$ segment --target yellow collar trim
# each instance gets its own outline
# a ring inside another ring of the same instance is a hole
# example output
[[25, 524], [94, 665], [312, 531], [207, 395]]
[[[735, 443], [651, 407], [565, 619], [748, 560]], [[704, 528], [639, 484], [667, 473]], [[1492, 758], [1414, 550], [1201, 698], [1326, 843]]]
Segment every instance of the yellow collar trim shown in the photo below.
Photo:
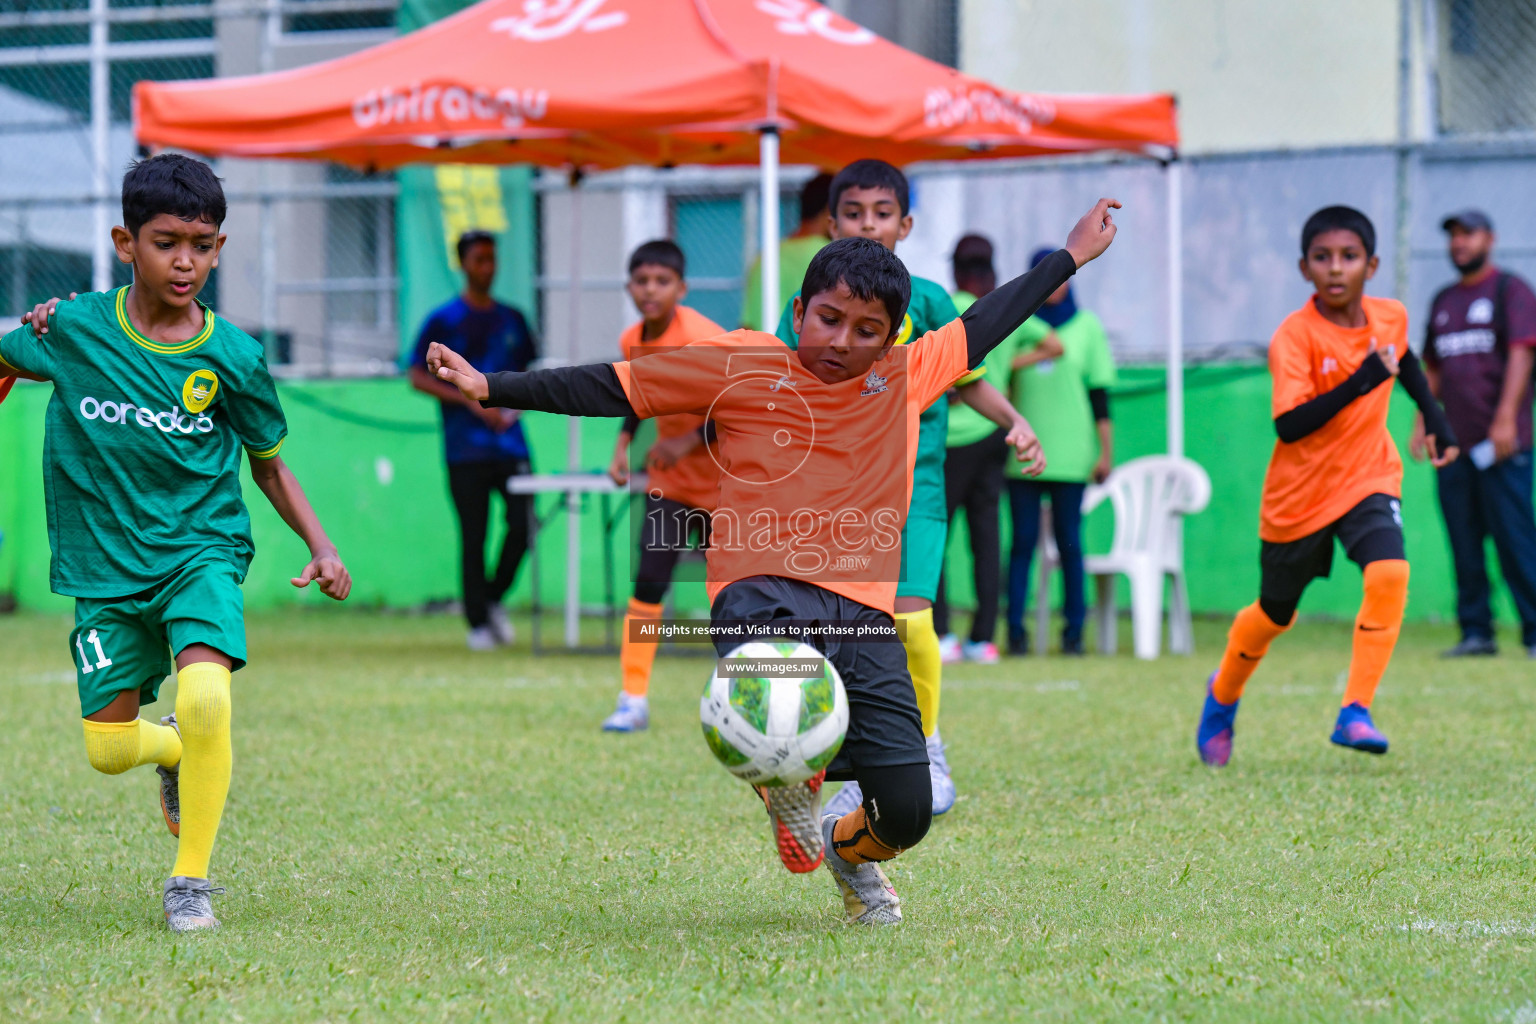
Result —
[[115, 311], [120, 327], [133, 342], [141, 347], [157, 354], [166, 355], [180, 355], [194, 350], [206, 342], [214, 330], [215, 316], [212, 310], [200, 302], [205, 314], [205, 324], [202, 330], [192, 338], [184, 342], [172, 345], [165, 345], [149, 340], [134, 328], [127, 314], [126, 307], [126, 296], [130, 286], [123, 286], [118, 290], [115, 300]]

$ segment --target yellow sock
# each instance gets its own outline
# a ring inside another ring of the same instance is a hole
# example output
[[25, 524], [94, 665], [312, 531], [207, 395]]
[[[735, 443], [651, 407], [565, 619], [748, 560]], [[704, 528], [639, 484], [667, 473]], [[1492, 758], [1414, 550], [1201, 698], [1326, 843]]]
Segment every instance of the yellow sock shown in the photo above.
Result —
[[658, 645], [657, 641], [643, 641], [631, 640], [631, 623], [660, 620], [663, 609], [662, 605], [643, 602], [636, 598], [631, 598], [624, 621], [624, 627], [621, 637], [621, 667], [623, 692], [632, 696], [643, 697], [647, 695], [651, 672]]
[[932, 607], [917, 611], [896, 613], [895, 617], [905, 623], [905, 647], [909, 670], [913, 683], [925, 737], [931, 737], [937, 732], [942, 681], [942, 660], [938, 636], [934, 628]]
[[180, 829], [177, 859], [171, 875], [207, 879], [211, 855], [228, 792], [232, 766], [230, 670], [207, 662], [184, 667], [178, 674], [176, 713], [184, 751], [179, 774]]
[[126, 722], [100, 722], [82, 719], [88, 761], [100, 772], [111, 775], [119, 774], [134, 767], [153, 763], [168, 767], [175, 767], [182, 758], [182, 744], [174, 729], [137, 718]]

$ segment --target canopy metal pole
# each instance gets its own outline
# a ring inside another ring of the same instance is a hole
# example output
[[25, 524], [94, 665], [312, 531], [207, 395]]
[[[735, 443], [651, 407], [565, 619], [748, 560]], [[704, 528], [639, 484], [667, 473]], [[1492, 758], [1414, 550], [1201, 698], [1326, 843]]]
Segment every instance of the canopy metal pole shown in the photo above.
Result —
[[[579, 645], [579, 629], [581, 549], [580, 528], [581, 494], [573, 489], [566, 493], [567, 549], [566, 590], [564, 624], [565, 643], [568, 649]], [[570, 331], [567, 358], [568, 365], [576, 364], [579, 343], [581, 218], [580, 171], [570, 175], [570, 230], [569, 311]], [[581, 419], [572, 415], [568, 420], [566, 472], [570, 474], [579, 473], [582, 461]]]
[[1168, 240], [1167, 265], [1168, 269], [1167, 322], [1168, 339], [1167, 362], [1167, 448], [1169, 455], [1182, 457], [1184, 453], [1183, 311], [1182, 224], [1182, 165], [1176, 157], [1165, 164], [1165, 177], [1167, 190]]
[[102, 292], [112, 288], [113, 268], [113, 246], [110, 235], [111, 211], [109, 195], [110, 181], [110, 71], [108, 59], [109, 37], [109, 0], [90, 0], [89, 52], [90, 56], [90, 111], [94, 229], [92, 252], [92, 290]]
[[761, 190], [759, 220], [761, 231], [761, 269], [762, 327], [764, 331], [774, 332], [781, 316], [780, 287], [780, 272], [779, 135], [776, 126], [764, 127], [760, 134], [760, 148]]

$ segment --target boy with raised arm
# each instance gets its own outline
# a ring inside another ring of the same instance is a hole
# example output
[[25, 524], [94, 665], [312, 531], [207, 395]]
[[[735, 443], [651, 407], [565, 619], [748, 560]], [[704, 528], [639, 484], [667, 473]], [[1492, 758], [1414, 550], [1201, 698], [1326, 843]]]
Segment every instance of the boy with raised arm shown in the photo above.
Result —
[[[1106, 250], [1116, 231], [1109, 211], [1120, 203], [1104, 198], [1074, 226], [1064, 249], [972, 306], [966, 314], [911, 345], [894, 346], [911, 294], [910, 276], [892, 251], [871, 238], [841, 238], [820, 251], [809, 267], [795, 311], [799, 348], [793, 352], [772, 336], [744, 330], [636, 361], [484, 376], [447, 349], [432, 348], [428, 366], [465, 394], [488, 404], [587, 416], [706, 414], [715, 422], [723, 472], [709, 555], [708, 586], [721, 654], [738, 644], [727, 632], [732, 623], [815, 622], [853, 627], [890, 627], [900, 569], [900, 533], [910, 501], [920, 416], [1080, 267]], [[930, 825], [932, 805], [925, 740], [903, 649], [896, 644], [823, 637], [814, 641], [843, 677], [851, 712], [845, 742], [825, 775], [860, 782], [865, 803], [845, 815], [819, 815], [819, 780], [761, 791], [785, 866], [810, 871], [823, 860], [838, 882], [850, 920], [862, 923], [899, 923], [900, 902], [879, 865], [920, 841]]]
[[[288, 430], [259, 344], [196, 300], [224, 245], [225, 198], [209, 166], [181, 155], [160, 155], [134, 164], [121, 184], [124, 225], [111, 231], [119, 259], [134, 266], [133, 285], [40, 307], [21, 328], [0, 338], [0, 372], [54, 383], [46, 415], [45, 483], [54, 592], [75, 597], [75, 627], [68, 640], [76, 666], [87, 759], [96, 770], [115, 775], [146, 764], [157, 766], [162, 814], [178, 842], [176, 861], [162, 890], [165, 921], [176, 933], [217, 927], [208, 868], [231, 779], [231, 674], [247, 663], [241, 586], [254, 552], [239, 473], [243, 449], [254, 480], [287, 524], [305, 541], [313, 557], [292, 584], [318, 583], [321, 593], [340, 601], [350, 592], [350, 577], [295, 478], [278, 456]], [[153, 702], [174, 661], [177, 680], [176, 709], [157, 724], [138, 718], [141, 705]]]

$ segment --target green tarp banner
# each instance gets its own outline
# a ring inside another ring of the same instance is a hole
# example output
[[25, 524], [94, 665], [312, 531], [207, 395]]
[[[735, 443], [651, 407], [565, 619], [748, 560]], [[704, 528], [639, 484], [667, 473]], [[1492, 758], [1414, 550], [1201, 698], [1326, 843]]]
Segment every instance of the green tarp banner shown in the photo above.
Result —
[[[399, 311], [402, 356], [410, 352], [427, 313], [462, 290], [455, 244], [462, 233], [471, 229], [489, 231], [498, 237], [498, 272], [494, 291], [498, 298], [519, 308], [537, 325], [535, 204], [531, 168], [441, 164], [406, 168], [396, 174], [399, 185], [396, 226], [400, 282]], [[409, 32], [471, 5], [465, 0], [403, 0], [396, 21], [401, 32]]]

